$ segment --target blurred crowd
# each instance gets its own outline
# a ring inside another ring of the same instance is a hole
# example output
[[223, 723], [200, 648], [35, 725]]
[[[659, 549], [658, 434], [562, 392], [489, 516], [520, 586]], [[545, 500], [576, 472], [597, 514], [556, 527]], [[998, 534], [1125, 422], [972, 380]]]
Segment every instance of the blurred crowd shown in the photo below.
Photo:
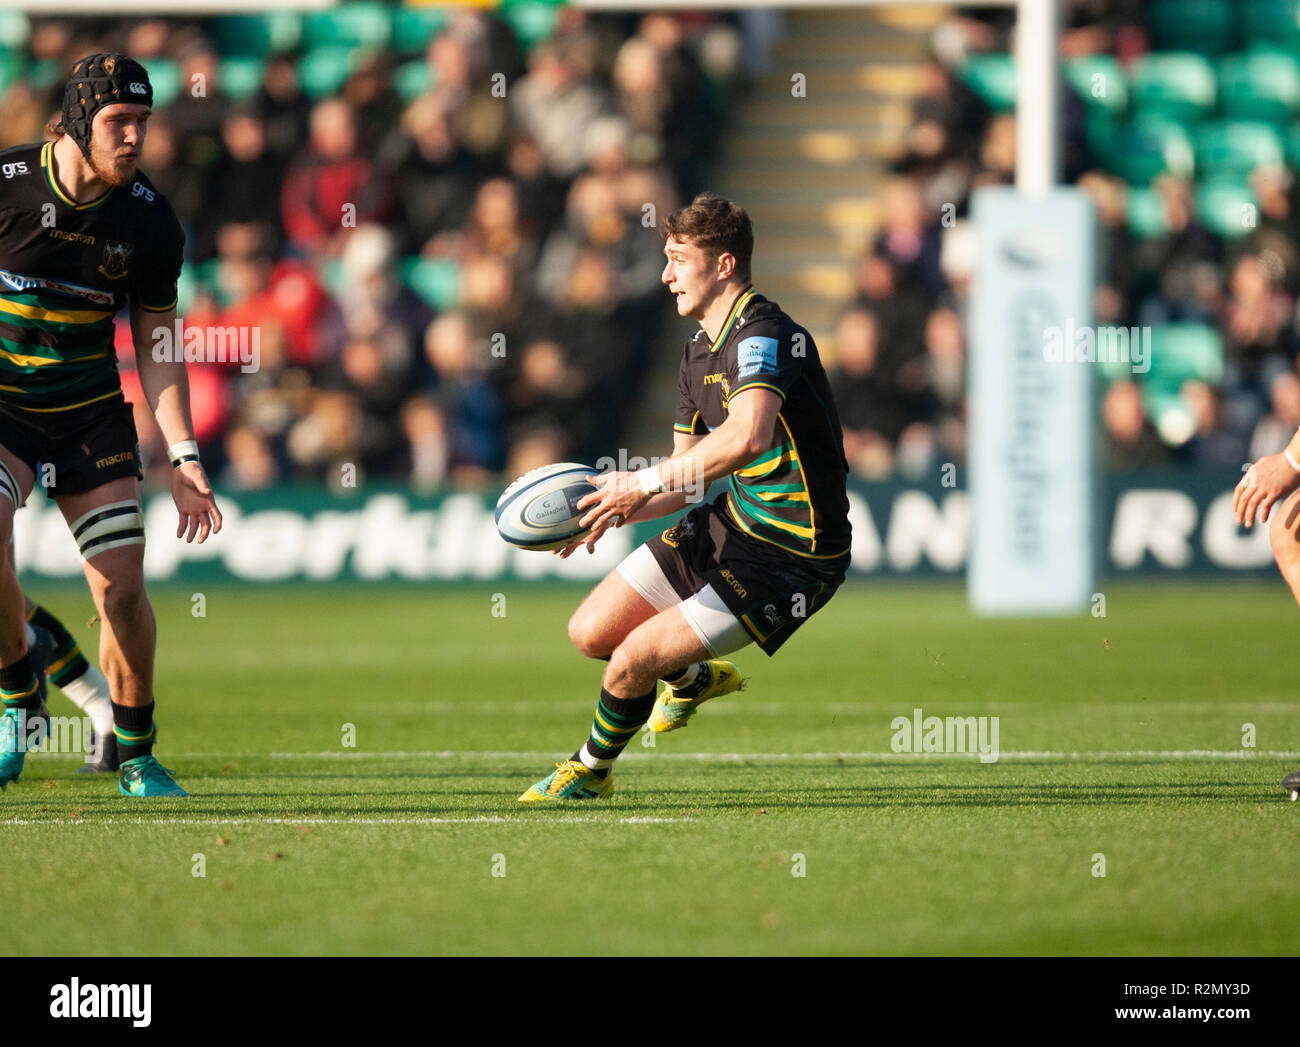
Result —
[[[1156, 234], [1135, 236], [1128, 219], [1131, 184], [1108, 171], [1107, 157], [1096, 155], [1085, 133], [1085, 101], [1063, 83], [1063, 177], [1089, 195], [1098, 212], [1100, 273], [1093, 304], [1095, 324], [1159, 329], [1164, 325], [1205, 325], [1223, 360], [1205, 376], [1187, 378], [1152, 409], [1158, 398], [1142, 376], [1098, 373], [1102, 465], [1118, 469], [1175, 464], [1231, 468], [1282, 448], [1300, 423], [1300, 311], [1300, 204], [1293, 170], [1283, 164], [1260, 167], [1248, 176], [1259, 209], [1246, 235], [1225, 237], [1197, 217], [1194, 181], [1167, 171], [1149, 185], [1160, 211]], [[880, 194], [881, 226], [856, 268], [856, 294], [841, 316], [833, 341], [834, 385], [852, 469], [865, 478], [933, 476], [938, 463], [962, 461], [966, 442], [965, 360], [968, 293], [975, 252], [968, 208], [974, 188], [1014, 182], [1015, 116], [992, 110], [959, 74], [970, 55], [1011, 51], [1013, 12], [971, 10], [949, 17], [936, 31], [904, 148]], [[1125, 0], [1068, 0], [1061, 46], [1062, 58], [1111, 54], [1124, 67], [1151, 50], [1142, 4]]]
[[[183, 88], [151, 117], [140, 167], [173, 204], [188, 236], [181, 305], [186, 326], [256, 329], [258, 367], [210, 363], [189, 365], [197, 437], [211, 475], [228, 489], [257, 489], [296, 479], [340, 484], [361, 477], [407, 482], [422, 490], [449, 484], [473, 488], [546, 462], [595, 458], [615, 446], [665, 314], [658, 219], [703, 187], [737, 54], [736, 31], [726, 19], [660, 14], [591, 17], [565, 7], [551, 32], [525, 45], [501, 19], [477, 10], [457, 9], [426, 45], [427, 88], [405, 102], [394, 89], [395, 54], [383, 48], [364, 52], [338, 91], [312, 99], [303, 91], [294, 53], [269, 54], [257, 92], [234, 102], [222, 92], [220, 56], [206, 20], [34, 20], [27, 46], [33, 63], [110, 50], [145, 60], [164, 55], [178, 63]], [[40, 92], [20, 79], [5, 93], [0, 145], [38, 140], [61, 95], [61, 79]], [[117, 354], [128, 399], [135, 400], [144, 458], [165, 481], [166, 461], [155, 426], [142, 409], [124, 314]]]

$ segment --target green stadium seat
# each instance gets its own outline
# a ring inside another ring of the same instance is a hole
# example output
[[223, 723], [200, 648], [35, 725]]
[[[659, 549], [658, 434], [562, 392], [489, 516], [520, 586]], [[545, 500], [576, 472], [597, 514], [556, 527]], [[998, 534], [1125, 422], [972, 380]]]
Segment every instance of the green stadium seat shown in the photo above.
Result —
[[1195, 149], [1197, 166], [1202, 176], [1220, 176], [1234, 178], [1243, 178], [1256, 168], [1262, 166], [1280, 166], [1284, 155], [1281, 137], [1271, 125], [1262, 122], [1229, 119], [1206, 122], [1197, 128]]
[[1153, 188], [1142, 186], [1135, 186], [1129, 189], [1126, 204], [1126, 214], [1128, 229], [1136, 237], [1147, 239], [1164, 235], [1168, 230], [1163, 206], [1158, 195]]
[[516, 39], [523, 49], [530, 50], [538, 43], [547, 39], [554, 33], [559, 18], [559, 5], [538, 0], [522, 0], [515, 2], [506, 1], [500, 11], [500, 15], [511, 29]]
[[153, 91], [153, 106], [160, 109], [169, 105], [186, 85], [182, 85], [182, 76], [179, 64], [174, 60], [163, 57], [155, 57], [141, 60], [148, 74]]
[[341, 260], [337, 258], [318, 258], [315, 263], [315, 273], [319, 282], [331, 295], [338, 296], [344, 289], [344, 274]]
[[303, 17], [302, 46], [308, 50], [329, 47], [361, 47], [384, 48], [388, 46], [392, 31], [392, 10], [388, 5], [370, 0], [353, 0], [329, 10], [309, 13]]
[[1129, 98], [1127, 79], [1123, 70], [1114, 56], [1107, 54], [1096, 54], [1069, 59], [1064, 64], [1065, 77], [1076, 92], [1089, 107], [1099, 107], [1115, 114], [1123, 113], [1127, 109]]
[[1110, 149], [1100, 154], [1109, 167], [1132, 185], [1146, 185], [1159, 175], [1166, 172], [1189, 178], [1195, 169], [1192, 141], [1185, 128], [1179, 123], [1163, 117], [1145, 115], [1119, 126]]
[[1300, 122], [1289, 125], [1284, 142], [1284, 157], [1289, 167], [1300, 169]]
[[399, 264], [399, 274], [404, 283], [432, 307], [440, 311], [444, 311], [455, 308], [459, 298], [459, 268], [455, 260], [406, 257]]
[[961, 71], [961, 78], [992, 110], [1001, 113], [1014, 111], [1017, 79], [1014, 59], [1008, 54], [973, 55]]
[[393, 48], [401, 55], [409, 55], [421, 53], [427, 48], [429, 41], [441, 31], [448, 21], [449, 16], [446, 8], [402, 6], [393, 10], [391, 36]]
[[433, 74], [427, 62], [422, 58], [405, 62], [395, 70], [393, 78], [394, 89], [403, 102], [409, 102], [432, 88], [434, 81]]
[[1239, 16], [1234, 10], [1234, 0], [1148, 0], [1146, 15], [1156, 50], [1191, 51], [1206, 55], [1218, 55], [1235, 49]]
[[1205, 225], [1222, 237], [1229, 239], [1242, 237], [1252, 230], [1257, 220], [1257, 200], [1253, 191], [1246, 181], [1235, 179], [1215, 178], [1203, 182], [1197, 187], [1195, 209], [1197, 215]]
[[32, 88], [38, 91], [46, 90], [66, 81], [68, 74], [68, 68], [66, 64], [58, 59], [51, 58], [41, 60], [31, 64], [28, 68], [26, 74], [26, 80]]
[[1242, 23], [1246, 42], [1269, 42], [1300, 45], [1300, 0], [1244, 0], [1238, 15]]
[[347, 47], [324, 47], [304, 54], [297, 62], [296, 71], [304, 94], [313, 101], [333, 95], [340, 90], [350, 74], [360, 62], [363, 51]]
[[20, 49], [25, 48], [30, 36], [30, 22], [26, 13], [19, 10], [0, 10], [0, 48], [9, 49]]
[[1224, 114], [1232, 117], [1264, 120], [1276, 124], [1285, 124], [1300, 108], [1300, 57], [1283, 52], [1271, 51], [1257, 51], [1223, 57], [1219, 66], [1220, 103]]
[[213, 44], [223, 57], [262, 57], [294, 50], [299, 44], [302, 32], [302, 15], [293, 11], [281, 10], [262, 14], [238, 14], [222, 15], [212, 19], [210, 33]]
[[1149, 371], [1141, 378], [1145, 387], [1153, 392], [1177, 394], [1184, 382], [1195, 379], [1214, 386], [1222, 382], [1224, 367], [1224, 348], [1221, 336], [1212, 326], [1190, 323], [1155, 325], [1151, 331]]
[[15, 81], [26, 76], [28, 66], [26, 52], [18, 49], [2, 48], [0, 52], [0, 92], [5, 92]]
[[1213, 112], [1216, 102], [1216, 81], [1213, 67], [1204, 56], [1188, 52], [1147, 54], [1137, 61], [1132, 71], [1131, 90], [1134, 108], [1137, 112], [1163, 116], [1182, 122], [1194, 121]]
[[244, 101], [256, 95], [261, 85], [267, 64], [264, 59], [256, 56], [235, 56], [221, 61], [219, 68], [220, 84], [223, 94], [233, 101]]

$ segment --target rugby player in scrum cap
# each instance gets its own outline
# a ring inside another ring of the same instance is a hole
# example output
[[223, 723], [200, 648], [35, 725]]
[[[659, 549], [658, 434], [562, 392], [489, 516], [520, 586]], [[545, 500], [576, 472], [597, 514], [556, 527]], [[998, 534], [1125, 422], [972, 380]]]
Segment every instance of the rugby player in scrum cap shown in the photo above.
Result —
[[[60, 118], [48, 129], [53, 141], [19, 146], [0, 153], [0, 543], [9, 543], [15, 513], [39, 479], [65, 518], [82, 554], [86, 578], [101, 620], [100, 663], [110, 685], [121, 794], [135, 796], [185, 796], [184, 791], [153, 755], [155, 621], [143, 582], [144, 531], [139, 489], [141, 466], [131, 407], [124, 399], [114, 351], [114, 316], [126, 305], [143, 393], [168, 446], [179, 537], [203, 542], [222, 522], [194, 441], [185, 364], [176, 354], [153, 354], [157, 330], [173, 328], [185, 236], [170, 205], [137, 168], [153, 98], [147, 73], [139, 63], [121, 54], [97, 53], [76, 61], [65, 87]], [[11, 563], [0, 574], [0, 784], [17, 779], [23, 768], [28, 717], [40, 708], [45, 667], [34, 663], [25, 638], [25, 601]]]

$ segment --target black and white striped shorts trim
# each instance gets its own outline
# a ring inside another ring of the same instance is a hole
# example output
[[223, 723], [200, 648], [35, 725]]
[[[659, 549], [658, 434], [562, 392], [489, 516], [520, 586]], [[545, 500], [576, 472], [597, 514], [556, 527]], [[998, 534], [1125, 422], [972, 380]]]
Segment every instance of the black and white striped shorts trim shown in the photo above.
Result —
[[69, 526], [84, 559], [119, 546], [145, 543], [142, 510], [138, 500], [131, 499], [107, 504], [88, 511]]

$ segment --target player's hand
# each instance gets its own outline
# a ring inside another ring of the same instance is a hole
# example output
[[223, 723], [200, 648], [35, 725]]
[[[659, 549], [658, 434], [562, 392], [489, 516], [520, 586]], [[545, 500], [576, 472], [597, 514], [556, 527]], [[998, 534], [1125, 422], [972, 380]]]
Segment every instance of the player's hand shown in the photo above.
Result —
[[566, 558], [584, 544], [591, 554], [598, 539], [611, 527], [621, 526], [651, 498], [641, 488], [637, 474], [633, 472], [610, 472], [586, 477], [589, 482], [596, 486], [597, 490], [585, 496], [576, 503], [576, 508], [589, 510], [580, 518], [580, 526], [592, 528], [586, 537], [558, 551], [561, 558]]
[[1232, 506], [1237, 523], [1249, 528], [1259, 519], [1266, 518], [1273, 505], [1284, 498], [1300, 486], [1300, 473], [1292, 468], [1282, 453], [1262, 457], [1249, 468], [1234, 490]]
[[192, 542], [197, 534], [200, 544], [210, 535], [221, 531], [222, 517], [202, 466], [196, 461], [190, 461], [172, 469], [172, 494], [179, 513], [177, 538], [185, 537], [186, 542]]

